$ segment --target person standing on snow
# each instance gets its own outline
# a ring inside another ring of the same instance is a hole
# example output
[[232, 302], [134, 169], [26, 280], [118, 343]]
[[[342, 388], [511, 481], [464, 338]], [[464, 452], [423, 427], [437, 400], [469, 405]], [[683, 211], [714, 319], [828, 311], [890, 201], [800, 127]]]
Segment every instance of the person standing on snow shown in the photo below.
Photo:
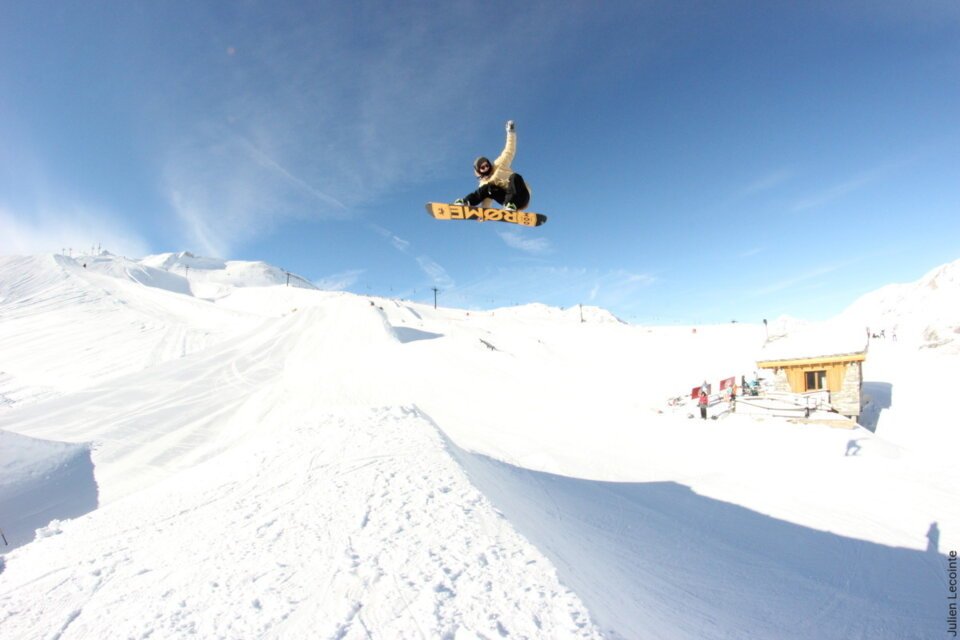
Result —
[[699, 397], [698, 404], [700, 410], [701, 418], [706, 420], [707, 416], [707, 410], [709, 403], [709, 397], [705, 390], [701, 390]]
[[506, 210], [512, 211], [523, 210], [529, 205], [530, 192], [522, 176], [512, 170], [511, 165], [516, 152], [516, 142], [515, 123], [511, 120], [506, 123], [506, 144], [500, 155], [492, 162], [484, 156], [478, 157], [474, 163], [474, 171], [479, 181], [479, 188], [463, 198], [456, 200], [453, 204], [475, 206], [482, 204], [487, 208], [491, 199], [504, 206]]

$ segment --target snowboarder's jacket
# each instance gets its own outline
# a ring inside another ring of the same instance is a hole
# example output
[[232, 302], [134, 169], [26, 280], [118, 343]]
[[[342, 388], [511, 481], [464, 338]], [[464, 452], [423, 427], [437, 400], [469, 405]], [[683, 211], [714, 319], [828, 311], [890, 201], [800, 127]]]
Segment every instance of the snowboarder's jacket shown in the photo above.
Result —
[[508, 189], [510, 177], [514, 172], [511, 167], [516, 151], [516, 135], [515, 131], [507, 131], [505, 147], [499, 156], [492, 163], [492, 167], [491, 172], [485, 176], [476, 175], [479, 179], [479, 185], [483, 186], [491, 183], [504, 189]]

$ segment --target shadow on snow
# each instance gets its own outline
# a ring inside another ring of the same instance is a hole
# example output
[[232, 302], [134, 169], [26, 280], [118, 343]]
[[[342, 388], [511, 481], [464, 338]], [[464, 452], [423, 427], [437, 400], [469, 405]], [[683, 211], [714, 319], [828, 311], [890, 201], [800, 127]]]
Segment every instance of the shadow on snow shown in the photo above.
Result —
[[875, 433], [883, 410], [888, 409], [892, 406], [893, 384], [886, 382], [870, 382], [864, 381], [862, 388], [862, 394], [866, 401], [858, 421], [862, 426]]
[[474, 483], [519, 531], [553, 562], [563, 583], [579, 595], [603, 631], [611, 638], [883, 638], [931, 638], [944, 631], [945, 559], [932, 544], [928, 552], [884, 546], [778, 520], [743, 507], [698, 495], [687, 487], [673, 482], [623, 483], [591, 481], [526, 470], [460, 449], [448, 441], [451, 451]]
[[[99, 492], [89, 445], [54, 442], [0, 431], [0, 472], [7, 471], [0, 480], [0, 525], [6, 542], [6, 546], [0, 546], [0, 553], [6, 553], [34, 540], [38, 529], [44, 529], [53, 521], [77, 518], [96, 509], [99, 503]], [[5, 566], [0, 556], [0, 573]]]
[[407, 327], [398, 327], [394, 326], [393, 331], [397, 338], [402, 343], [408, 343], [421, 340], [429, 340], [443, 337], [443, 334], [439, 334], [416, 329]]

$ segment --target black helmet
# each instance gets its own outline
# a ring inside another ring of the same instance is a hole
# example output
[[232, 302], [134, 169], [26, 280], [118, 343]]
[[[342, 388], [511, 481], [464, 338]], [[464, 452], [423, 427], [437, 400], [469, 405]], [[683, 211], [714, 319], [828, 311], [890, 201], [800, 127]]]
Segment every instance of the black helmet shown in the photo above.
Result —
[[[491, 161], [487, 158], [483, 156], [479, 156], [474, 162], [473, 167], [475, 172], [478, 176], [482, 176], [489, 175], [493, 169], [493, 165]], [[479, 167], [485, 163], [490, 168], [485, 172], [480, 172]]]

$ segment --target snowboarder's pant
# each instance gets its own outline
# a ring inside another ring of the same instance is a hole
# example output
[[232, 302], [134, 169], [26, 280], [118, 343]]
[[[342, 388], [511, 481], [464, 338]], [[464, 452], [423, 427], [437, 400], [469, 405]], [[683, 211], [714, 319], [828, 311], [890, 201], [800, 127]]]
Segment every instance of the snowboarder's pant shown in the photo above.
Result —
[[515, 173], [511, 175], [506, 189], [491, 183], [483, 185], [476, 191], [463, 198], [468, 205], [475, 207], [487, 199], [492, 199], [502, 205], [513, 204], [519, 209], [524, 209], [530, 202], [530, 193], [521, 175]]
[[707, 407], [705, 406], [700, 406], [700, 412], [702, 420], [707, 418]]

